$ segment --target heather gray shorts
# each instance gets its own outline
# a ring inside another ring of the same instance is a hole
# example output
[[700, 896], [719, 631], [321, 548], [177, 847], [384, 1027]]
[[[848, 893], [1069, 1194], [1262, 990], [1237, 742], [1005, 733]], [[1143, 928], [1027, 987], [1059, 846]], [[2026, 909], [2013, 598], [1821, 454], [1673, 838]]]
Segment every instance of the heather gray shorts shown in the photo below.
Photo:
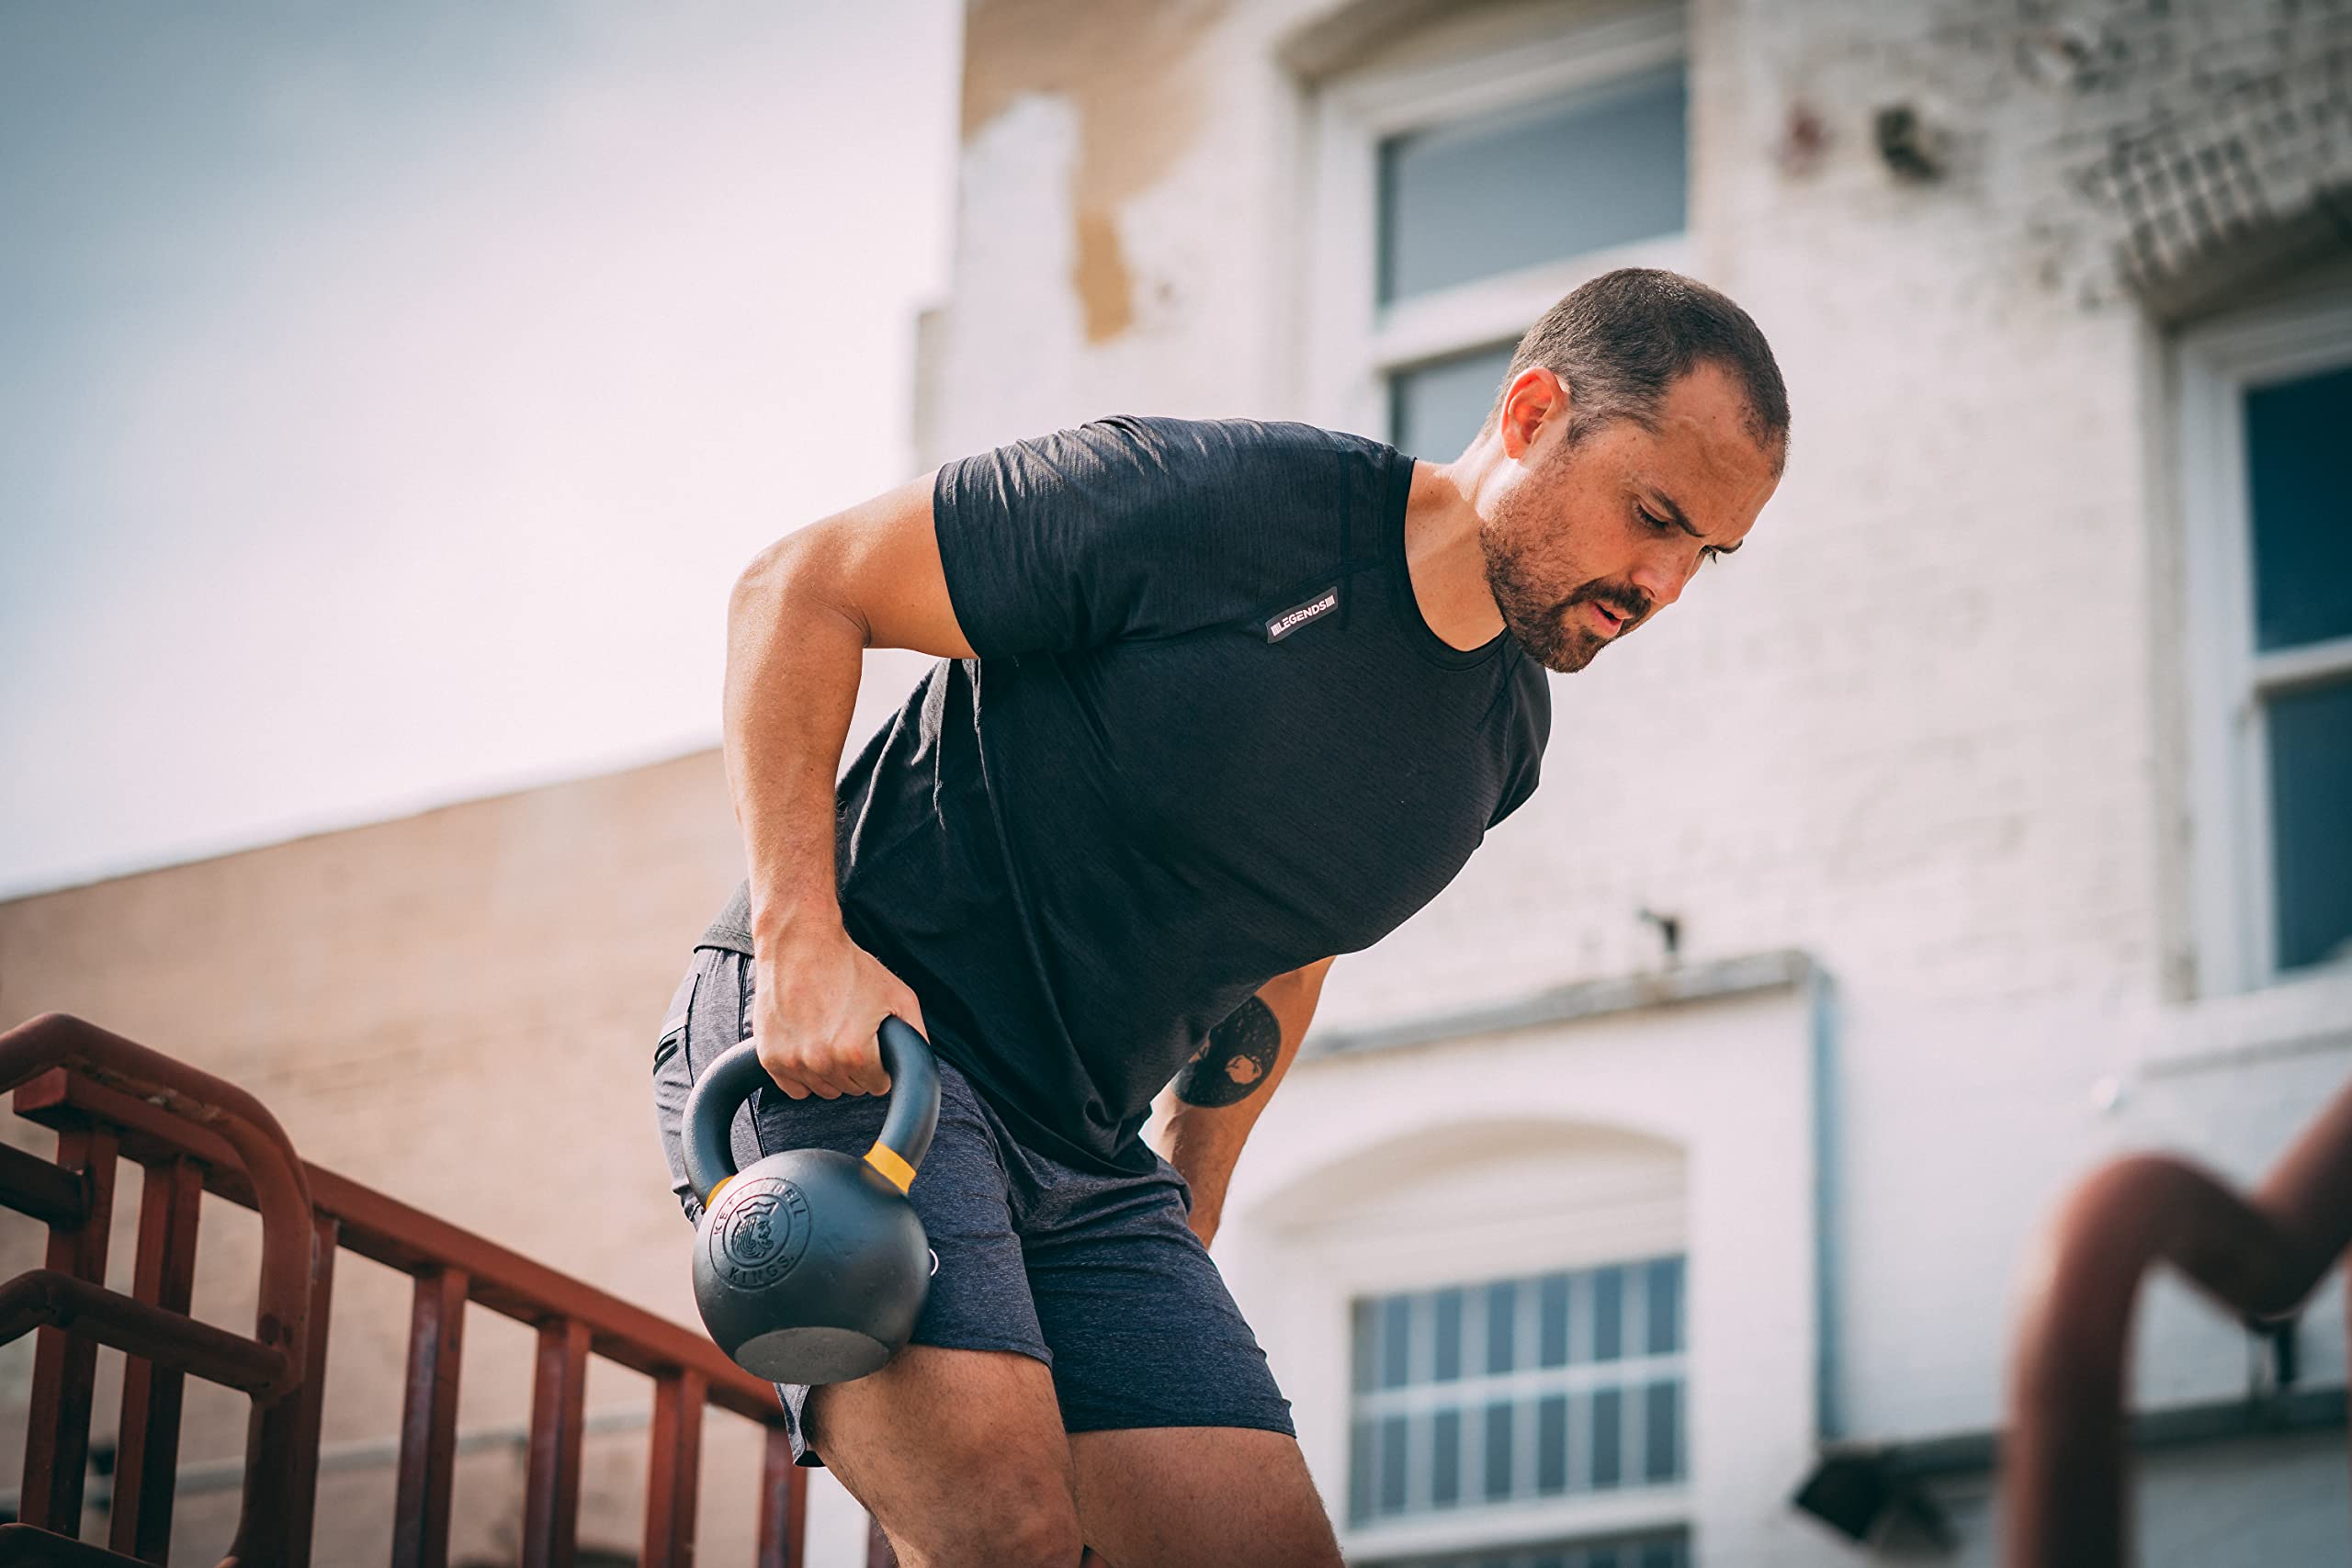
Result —
[[[1114, 1177], [1075, 1168], [1021, 1145], [962, 1072], [941, 1059], [942, 1107], [936, 1135], [910, 1193], [939, 1262], [912, 1342], [944, 1348], [1021, 1352], [1049, 1367], [1067, 1432], [1181, 1427], [1245, 1427], [1293, 1434], [1288, 1405], [1212, 1259], [1186, 1223], [1191, 1195], [1180, 1174], [1163, 1158], [1149, 1174]], [[701, 946], [672, 1001], [652, 1061], [656, 1120], [677, 1197], [689, 1221], [700, 1217], [680, 1152], [680, 1121], [694, 1076], [751, 1032], [752, 964], [740, 953]], [[795, 1100], [768, 1087], [739, 1112], [732, 1135], [738, 1168], [775, 1150], [818, 1146], [862, 1156], [879, 1130], [887, 1102], [875, 1097]], [[820, 1465], [801, 1424], [808, 1387], [779, 1384], [797, 1460]]]

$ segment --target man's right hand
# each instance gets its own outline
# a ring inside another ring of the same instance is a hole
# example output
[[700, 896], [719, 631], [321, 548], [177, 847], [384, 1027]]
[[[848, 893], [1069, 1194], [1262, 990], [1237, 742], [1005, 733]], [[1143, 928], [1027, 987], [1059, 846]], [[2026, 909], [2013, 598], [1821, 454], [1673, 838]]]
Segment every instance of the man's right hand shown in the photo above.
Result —
[[782, 1091], [794, 1100], [887, 1093], [891, 1082], [882, 1065], [877, 1036], [882, 1019], [893, 1015], [925, 1033], [920, 1005], [911, 989], [858, 946], [837, 922], [761, 943], [754, 959], [752, 1024], [756, 1055]]

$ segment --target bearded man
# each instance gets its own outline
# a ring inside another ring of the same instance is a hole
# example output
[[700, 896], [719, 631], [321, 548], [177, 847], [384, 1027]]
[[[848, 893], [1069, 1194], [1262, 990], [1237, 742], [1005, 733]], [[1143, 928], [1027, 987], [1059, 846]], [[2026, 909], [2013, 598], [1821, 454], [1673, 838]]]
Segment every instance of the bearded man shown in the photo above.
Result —
[[[773, 1079], [738, 1118], [739, 1160], [789, 1147], [867, 1148], [885, 1111], [877, 1025], [897, 1014], [932, 1041], [944, 1086], [939, 1132], [910, 1192], [938, 1260], [912, 1344], [878, 1373], [814, 1389], [780, 1385], [797, 1458], [829, 1465], [881, 1524], [906, 1565], [1073, 1563], [1085, 1542], [1117, 1566], [1340, 1563], [1274, 1377], [1207, 1252], [1237, 1154], [1295, 1055], [1333, 956], [1369, 948], [1445, 887], [1492, 829], [1533, 793], [1551, 722], [1546, 671], [1573, 672], [1674, 603], [1704, 561], [1739, 549], [1783, 470], [1790, 423], [1782, 378], [1756, 323], [1723, 295], [1676, 274], [1628, 268], [1575, 289], [1525, 334], [1480, 434], [1450, 464], [1421, 463], [1379, 442], [1298, 424], [1115, 418], [966, 458], [778, 541], [744, 571], [731, 601], [723, 742], [749, 879], [696, 946], [655, 1055], [656, 1111], [683, 1208], [698, 1213], [678, 1149], [679, 1116], [695, 1075], [746, 1037]], [[942, 660], [835, 782], [866, 648], [918, 649]], [[1163, 1155], [1142, 1138], [1155, 1095], [1174, 1083]]]

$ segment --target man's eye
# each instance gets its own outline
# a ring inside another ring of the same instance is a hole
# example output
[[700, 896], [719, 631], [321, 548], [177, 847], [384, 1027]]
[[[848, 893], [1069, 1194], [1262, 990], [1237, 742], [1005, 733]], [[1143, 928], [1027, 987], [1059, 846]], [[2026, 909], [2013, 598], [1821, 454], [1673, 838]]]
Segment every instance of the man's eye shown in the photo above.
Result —
[[1637, 513], [1645, 523], [1655, 529], [1667, 529], [1673, 525], [1669, 519], [1655, 515], [1645, 509], [1637, 509]]

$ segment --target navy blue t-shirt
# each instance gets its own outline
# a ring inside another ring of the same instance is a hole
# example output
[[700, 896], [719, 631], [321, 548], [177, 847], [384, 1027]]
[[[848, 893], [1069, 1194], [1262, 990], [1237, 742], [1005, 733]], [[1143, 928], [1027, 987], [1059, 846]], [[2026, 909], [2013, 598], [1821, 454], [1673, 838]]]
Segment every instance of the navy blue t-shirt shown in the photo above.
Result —
[[[1430, 900], [1535, 784], [1551, 717], [1544, 673], [1507, 634], [1473, 651], [1450, 649], [1420, 617], [1403, 553], [1411, 458], [1381, 443], [1293, 423], [1108, 419], [947, 464], [934, 480], [934, 524], [950, 598], [977, 660], [941, 661], [854, 759], [837, 796], [840, 895], [847, 931], [920, 996], [936, 1050], [972, 1077], [1024, 1141], [1081, 1167], [1139, 1172], [1154, 1159], [1138, 1136], [1152, 1100], [1220, 1021], [1272, 977], [1322, 958], [1369, 947]], [[749, 952], [745, 893], [704, 938]]]

